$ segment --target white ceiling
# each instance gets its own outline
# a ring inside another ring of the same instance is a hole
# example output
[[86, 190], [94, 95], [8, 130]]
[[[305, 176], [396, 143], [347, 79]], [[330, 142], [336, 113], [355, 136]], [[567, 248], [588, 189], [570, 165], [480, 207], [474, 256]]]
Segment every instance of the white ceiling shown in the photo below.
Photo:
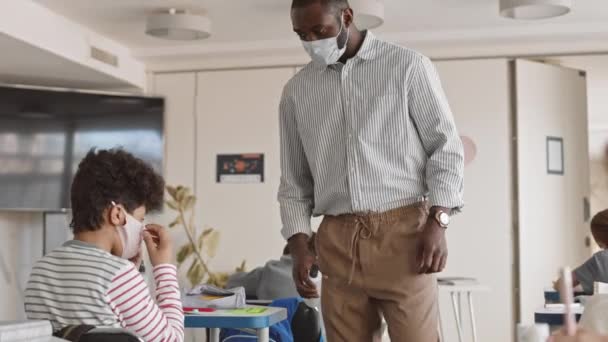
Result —
[[0, 64], [0, 83], [19, 84], [34, 84], [42, 86], [47, 86], [89, 89], [112, 89], [125, 87], [125, 82], [103, 73], [66, 59], [44, 50], [3, 34], [0, 34], [0, 46], [2, 50], [2, 60]]
[[[62, 15], [135, 50], [139, 49], [148, 51], [187, 44], [203, 46], [249, 43], [256, 41], [278, 41], [297, 40], [291, 29], [289, 14], [290, 0], [84, 0], [33, 0]], [[468, 36], [478, 34], [486, 39], [496, 35], [504, 38], [514, 31], [519, 35], [531, 32], [551, 37], [558, 27], [563, 31], [589, 32], [608, 36], [608, 0], [575, 0], [573, 12], [563, 17], [531, 22], [516, 21], [502, 18], [498, 15], [498, 0], [386, 0], [386, 23], [379, 31], [389, 34], [410, 35], [418, 40], [447, 33], [454, 37], [460, 32]], [[172, 42], [149, 37], [144, 34], [145, 16], [151, 11], [170, 7], [175, 7], [208, 12], [214, 25], [212, 38], [194, 43]]]

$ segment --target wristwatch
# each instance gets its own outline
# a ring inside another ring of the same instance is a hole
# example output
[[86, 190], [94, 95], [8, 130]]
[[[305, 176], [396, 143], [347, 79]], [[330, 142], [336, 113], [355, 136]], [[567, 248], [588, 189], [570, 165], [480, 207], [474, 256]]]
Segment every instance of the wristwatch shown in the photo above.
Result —
[[441, 210], [437, 210], [434, 215], [435, 220], [437, 221], [442, 228], [446, 228], [447, 229], [450, 223], [450, 215], [447, 213]]

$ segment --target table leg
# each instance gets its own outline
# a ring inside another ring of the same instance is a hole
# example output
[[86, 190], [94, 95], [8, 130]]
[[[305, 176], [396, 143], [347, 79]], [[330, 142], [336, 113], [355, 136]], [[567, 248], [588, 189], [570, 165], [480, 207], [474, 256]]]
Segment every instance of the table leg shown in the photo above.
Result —
[[468, 297], [468, 301], [471, 324], [473, 337], [473, 342], [477, 342], [476, 321], [475, 317], [473, 299], [472, 294], [473, 293], [469, 292], [467, 293]]
[[210, 333], [210, 342], [220, 342], [220, 328], [211, 328], [209, 329]]
[[259, 342], [269, 342], [269, 328], [264, 328], [262, 329], [258, 329], [257, 333], [258, 341]]
[[438, 326], [439, 332], [440, 342], [445, 342], [444, 334], [444, 330], [441, 316], [441, 312], [439, 310], [438, 312], [438, 320], [439, 328]]
[[[464, 318], [462, 306], [462, 292], [457, 292], [458, 296], [458, 309], [460, 318], [462, 323], [464, 323]], [[463, 326], [463, 330], [464, 332], [464, 328]]]
[[460, 296], [458, 293], [458, 298], [457, 300], [457, 295], [454, 291], [451, 294], [452, 301], [452, 305], [456, 322], [459, 341], [459, 342], [463, 342], [463, 333], [462, 324], [459, 307], [459, 302]]

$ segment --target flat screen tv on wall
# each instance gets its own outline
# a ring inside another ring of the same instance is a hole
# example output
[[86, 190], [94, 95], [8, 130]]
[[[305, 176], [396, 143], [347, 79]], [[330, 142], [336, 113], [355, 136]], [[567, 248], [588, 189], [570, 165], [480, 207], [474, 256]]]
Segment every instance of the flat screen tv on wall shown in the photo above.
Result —
[[127, 96], [35, 88], [0, 86], [0, 210], [56, 211], [70, 208], [70, 185], [79, 162], [91, 148], [102, 149], [120, 147], [151, 164], [160, 173], [163, 165], [163, 126], [164, 102], [162, 98], [134, 96]]

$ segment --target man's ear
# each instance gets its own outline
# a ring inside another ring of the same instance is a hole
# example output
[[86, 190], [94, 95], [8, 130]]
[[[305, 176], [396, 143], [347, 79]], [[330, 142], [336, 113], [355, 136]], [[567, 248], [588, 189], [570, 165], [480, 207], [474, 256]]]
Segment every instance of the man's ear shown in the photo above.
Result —
[[344, 19], [344, 24], [348, 29], [354, 21], [354, 14], [352, 9], [350, 8], [346, 8], [343, 13]]

